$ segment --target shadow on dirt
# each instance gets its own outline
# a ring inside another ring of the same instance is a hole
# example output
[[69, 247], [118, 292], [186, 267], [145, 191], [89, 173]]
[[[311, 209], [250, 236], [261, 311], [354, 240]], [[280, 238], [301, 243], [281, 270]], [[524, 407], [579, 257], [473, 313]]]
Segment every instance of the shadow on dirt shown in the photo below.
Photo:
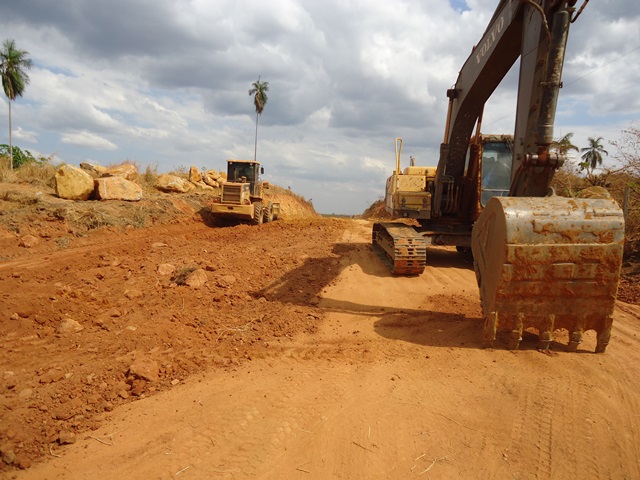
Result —
[[[367, 275], [379, 277], [393, 277], [373, 251], [369, 244], [359, 243], [337, 243], [333, 246], [331, 256], [314, 258], [308, 257], [301, 260], [299, 265], [265, 287], [250, 293], [257, 298], [263, 296], [269, 300], [306, 307], [315, 307], [322, 313], [342, 313], [371, 318], [374, 331], [382, 337], [432, 347], [482, 348], [483, 320], [480, 316], [469, 316], [463, 313], [388, 307], [366, 304], [345, 300], [322, 298], [323, 290], [334, 283], [342, 271], [356, 265]], [[438, 268], [453, 268], [472, 269], [472, 264], [455, 250], [436, 248], [428, 250], [429, 264]], [[539, 346], [538, 335], [526, 331], [519, 350], [537, 350]], [[500, 332], [494, 344], [494, 349], [505, 350], [508, 344], [506, 333]], [[552, 341], [551, 350], [564, 350], [564, 344]]]
[[[337, 255], [341, 255], [346, 261], [346, 265], [357, 265], [365, 274], [379, 277], [392, 278], [402, 278], [392, 274], [388, 268], [379, 257], [370, 244], [336, 244], [334, 251]], [[431, 267], [440, 269], [453, 268], [469, 270], [473, 270], [473, 260], [471, 256], [466, 254], [461, 254], [454, 250], [441, 247], [427, 247], [427, 268]], [[353, 255], [356, 251], [357, 255]]]
[[[345, 266], [341, 260], [359, 247], [353, 244], [335, 244], [332, 250], [332, 256], [324, 257], [307, 257], [303, 259], [298, 259], [300, 265], [286, 273], [262, 289], [252, 292], [253, 297], [263, 296], [269, 300], [303, 306], [318, 306], [320, 293], [336, 279]], [[286, 256], [286, 251], [281, 254]]]
[[[440, 269], [453, 268], [473, 270], [473, 260], [471, 254], [463, 254], [451, 249], [440, 247], [428, 247], [426, 257], [427, 268], [431, 267]], [[360, 244], [362, 249], [369, 254], [353, 259], [352, 263], [358, 265], [365, 274], [383, 277], [395, 277], [374, 250], [370, 244]]]
[[[393, 313], [387, 314], [374, 323], [374, 329], [377, 334], [386, 338], [427, 346], [438, 347], [474, 348], [483, 349], [483, 319], [479, 317], [468, 317], [462, 314], [428, 311], [423, 311], [418, 313], [406, 312], [400, 313]], [[524, 331], [518, 350], [522, 351], [539, 350], [540, 346], [538, 334], [531, 331]], [[498, 332], [493, 348], [497, 350], [508, 350], [508, 332]], [[558, 341], [552, 341], [549, 352], [542, 352], [551, 355], [566, 349], [566, 345]], [[578, 352], [590, 353], [588, 350], [579, 349]]]
[[438, 268], [457, 268], [473, 270], [473, 256], [469, 253], [461, 253], [452, 249], [446, 249], [442, 247], [427, 247], [427, 266], [430, 266]]
[[215, 228], [220, 228], [233, 227], [238, 225], [251, 224], [251, 222], [232, 218], [222, 218], [214, 216], [211, 211], [208, 207], [204, 207], [196, 212], [198, 216], [202, 219], [203, 223], [208, 227]]
[[[373, 251], [371, 245], [362, 243], [335, 243], [332, 249], [331, 256], [323, 257], [306, 257], [301, 261], [299, 266], [289, 271], [270, 284], [263, 288], [253, 292], [254, 297], [265, 296], [267, 299], [307, 306], [310, 304], [317, 305], [322, 291], [336, 280], [342, 271], [356, 265], [365, 275], [389, 278], [394, 277]], [[468, 268], [456, 252], [437, 252], [434, 256], [435, 265], [439, 267], [445, 265], [461, 268]], [[343, 309], [350, 311], [359, 312], [370, 310], [379, 313], [380, 307], [361, 305], [353, 303]], [[342, 306], [336, 306], [337, 310], [343, 310]], [[327, 304], [320, 307], [327, 308]], [[280, 254], [286, 255], [286, 251]]]

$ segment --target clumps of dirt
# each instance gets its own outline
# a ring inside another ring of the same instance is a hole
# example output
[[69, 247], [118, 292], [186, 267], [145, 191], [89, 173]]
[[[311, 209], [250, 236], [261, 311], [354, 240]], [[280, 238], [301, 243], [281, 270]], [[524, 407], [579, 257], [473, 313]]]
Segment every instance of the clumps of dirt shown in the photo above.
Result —
[[138, 202], [104, 201], [76, 202], [57, 198], [52, 191], [29, 185], [0, 183], [0, 409], [0, 476], [14, 468], [27, 468], [44, 457], [63, 452], [64, 446], [98, 428], [116, 406], [165, 390], [209, 369], [234, 369], [254, 358], [270, 355], [299, 333], [315, 331], [320, 317], [317, 294], [337, 276], [341, 264], [332, 246], [345, 227], [339, 220], [321, 218], [310, 206], [285, 193], [272, 200], [282, 203], [282, 216], [277, 221], [259, 226], [242, 224], [219, 228], [207, 222], [208, 195], [156, 193]]

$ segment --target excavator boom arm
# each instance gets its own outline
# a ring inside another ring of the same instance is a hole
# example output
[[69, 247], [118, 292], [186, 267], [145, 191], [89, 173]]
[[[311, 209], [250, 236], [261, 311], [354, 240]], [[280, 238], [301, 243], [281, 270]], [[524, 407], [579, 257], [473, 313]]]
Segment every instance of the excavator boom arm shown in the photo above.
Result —
[[571, 14], [575, 1], [544, 1], [537, 3], [532, 0], [501, 0], [482, 38], [462, 67], [454, 87], [448, 90], [449, 104], [444, 140], [441, 146], [432, 210], [435, 218], [445, 215], [443, 197], [447, 186], [464, 175], [466, 156], [473, 130], [484, 109], [484, 105], [517, 60], [521, 58], [514, 144], [511, 195], [545, 196], [558, 161], [549, 155], [548, 148], [553, 136], [553, 123]]

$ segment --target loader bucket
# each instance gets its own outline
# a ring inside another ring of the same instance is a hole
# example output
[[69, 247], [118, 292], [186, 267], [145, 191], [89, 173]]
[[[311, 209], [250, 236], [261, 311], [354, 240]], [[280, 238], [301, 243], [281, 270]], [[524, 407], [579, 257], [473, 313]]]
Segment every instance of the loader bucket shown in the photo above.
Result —
[[492, 346], [498, 330], [509, 331], [509, 348], [514, 349], [518, 347], [523, 331], [529, 328], [537, 329], [543, 350], [548, 348], [555, 330], [566, 329], [569, 333], [568, 351], [576, 351], [584, 331], [595, 330], [597, 337], [596, 352], [604, 352], [610, 339], [614, 304], [617, 292], [624, 243], [624, 219], [621, 209], [612, 198], [580, 199], [552, 196], [540, 198], [493, 197], [488, 203], [473, 228], [472, 237], [472, 249], [485, 322], [483, 343], [488, 347]]

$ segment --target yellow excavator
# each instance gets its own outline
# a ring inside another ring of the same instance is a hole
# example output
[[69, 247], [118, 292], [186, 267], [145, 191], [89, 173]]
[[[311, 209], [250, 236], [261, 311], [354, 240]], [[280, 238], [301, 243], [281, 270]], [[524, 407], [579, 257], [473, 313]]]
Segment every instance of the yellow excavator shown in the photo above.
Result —
[[[597, 338], [596, 352], [604, 352], [610, 340], [613, 309], [618, 285], [624, 241], [624, 219], [621, 209], [612, 198], [567, 198], [556, 196], [549, 186], [554, 174], [564, 160], [551, 148], [554, 120], [570, 24], [576, 19], [575, 0], [501, 0], [485, 32], [460, 71], [455, 86], [447, 91], [449, 102], [444, 138], [437, 167], [400, 167], [401, 140], [396, 138], [396, 167], [386, 186], [385, 207], [394, 217], [413, 219], [415, 225], [399, 222], [375, 223], [372, 234], [373, 246], [394, 274], [418, 275], [425, 269], [427, 245], [451, 245], [462, 251], [472, 251], [484, 318], [484, 346], [492, 347], [498, 331], [508, 331], [508, 348], [517, 349], [525, 329], [534, 329], [538, 332], [542, 349], [549, 349], [554, 330], [565, 329], [569, 332], [568, 351], [576, 351], [586, 330], [595, 330]], [[484, 135], [480, 133], [484, 105], [518, 58], [520, 63], [515, 129], [513, 135]]]

